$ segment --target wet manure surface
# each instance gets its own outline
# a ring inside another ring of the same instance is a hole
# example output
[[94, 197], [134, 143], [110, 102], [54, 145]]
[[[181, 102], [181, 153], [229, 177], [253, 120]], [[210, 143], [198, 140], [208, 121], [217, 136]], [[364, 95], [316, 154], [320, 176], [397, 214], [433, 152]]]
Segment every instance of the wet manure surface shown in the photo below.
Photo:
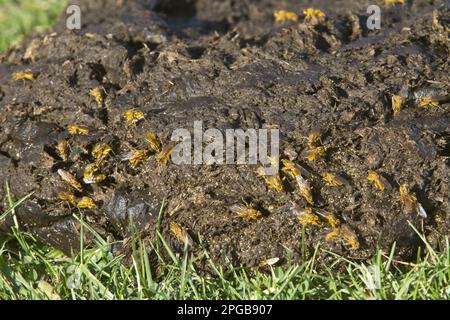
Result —
[[[18, 47], [0, 55], [0, 210], [7, 210], [6, 182], [16, 198], [35, 192], [15, 213], [20, 227], [69, 254], [79, 249], [80, 225], [77, 217], [82, 213], [85, 221], [102, 237], [112, 240], [130, 239], [137, 231], [148, 244], [155, 240], [156, 227], [176, 252], [186, 245], [196, 255], [206, 249], [215, 261], [224, 265], [228, 259], [235, 266], [257, 266], [269, 262], [301, 261], [311, 256], [317, 245], [352, 259], [369, 259], [378, 247], [388, 251], [395, 242], [398, 259], [413, 259], [422, 243], [411, 226], [424, 233], [432, 246], [438, 247], [449, 234], [449, 158], [450, 154], [449, 53], [450, 11], [445, 1], [408, 1], [403, 5], [386, 5], [378, 1], [382, 11], [382, 29], [373, 31], [366, 29], [368, 1], [306, 1], [210, 1], [81, 1], [83, 28], [79, 31], [66, 31], [64, 17], [51, 33], [30, 36]], [[171, 132], [182, 127], [192, 132], [194, 121], [202, 121], [204, 129], [280, 129], [281, 168], [278, 177], [260, 177], [256, 165], [176, 165], [168, 161]], [[297, 12], [297, 21], [276, 22], [273, 13], [279, 9]], [[306, 19], [302, 12], [311, 6], [327, 14]], [[12, 215], [0, 223], [0, 230], [6, 232], [14, 223]], [[130, 253], [129, 245], [113, 247], [115, 252]], [[92, 244], [93, 235], [86, 235], [86, 245]], [[327, 255], [320, 253], [319, 262], [326, 263]], [[158, 213], [165, 202], [164, 215]]]

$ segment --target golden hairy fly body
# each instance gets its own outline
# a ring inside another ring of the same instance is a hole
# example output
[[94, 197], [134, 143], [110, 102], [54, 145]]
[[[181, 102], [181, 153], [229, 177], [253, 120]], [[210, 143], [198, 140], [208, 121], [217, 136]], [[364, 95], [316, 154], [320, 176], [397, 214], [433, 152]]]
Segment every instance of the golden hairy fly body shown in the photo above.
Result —
[[278, 172], [272, 175], [266, 175], [263, 167], [259, 167], [256, 171], [257, 175], [263, 178], [267, 185], [269, 189], [270, 189], [274, 190], [278, 192], [282, 192], [284, 189], [282, 180], [280, 175]]
[[359, 249], [360, 245], [357, 235], [347, 226], [345, 224], [344, 226], [338, 227], [326, 235], [325, 240], [328, 241], [341, 241], [343, 242], [345, 246], [349, 247], [351, 250], [355, 250]]
[[309, 8], [308, 8], [303, 11], [304, 17], [305, 20], [307, 21], [311, 20], [315, 18], [323, 18], [326, 16], [324, 12], [319, 9]]
[[77, 203], [77, 207], [81, 209], [90, 209], [96, 207], [95, 202], [91, 199], [93, 198], [87, 197], [82, 197]]
[[58, 174], [64, 182], [65, 182], [71, 187], [81, 192], [83, 189], [82, 190], [82, 185], [78, 181], [72, 174], [62, 169], [58, 169], [57, 174], [58, 172]]
[[282, 10], [278, 10], [273, 13], [276, 22], [283, 23], [287, 21], [291, 21], [295, 22], [298, 21], [298, 15], [295, 13], [290, 11]]
[[103, 101], [104, 101], [104, 97], [105, 93], [104, 88], [100, 86], [99, 86], [90, 90], [90, 94], [95, 100], [98, 104], [98, 105], [102, 105]]
[[67, 202], [72, 205], [74, 205], [76, 204], [76, 200], [75, 195], [71, 192], [63, 192], [59, 193], [58, 196], [57, 196], [59, 200]]
[[376, 189], [378, 189], [382, 191], [386, 189], [391, 189], [391, 187], [389, 183], [385, 178], [375, 171], [374, 170], [370, 170], [368, 171], [367, 180], [368, 180], [372, 182]]
[[129, 152], [122, 157], [122, 160], [127, 161], [129, 161], [130, 165], [134, 168], [135, 167], [140, 163], [147, 160], [149, 157], [149, 152], [146, 148], [142, 150], [134, 150]]
[[331, 187], [341, 187], [345, 185], [346, 184], [346, 180], [343, 178], [335, 174], [328, 172], [324, 174], [322, 179], [326, 184], [327, 185]]
[[13, 78], [15, 81], [28, 80], [33, 80], [34, 78], [34, 74], [30, 72], [18, 72], [13, 74]]
[[129, 109], [123, 113], [123, 117], [124, 117], [126, 121], [129, 126], [133, 126], [137, 124], [140, 120], [144, 119], [144, 114], [142, 111], [135, 109]]
[[309, 204], [313, 204], [313, 200], [312, 189], [310, 182], [302, 177], [303, 176], [296, 176], [295, 180], [296, 180], [297, 185], [299, 193]]
[[403, 107], [404, 101], [403, 97], [402, 97], [398, 95], [393, 95], [391, 101], [393, 111], [394, 115], [399, 113]]
[[148, 141], [151, 151], [152, 150], [157, 153], [160, 153], [162, 150], [162, 145], [160, 141], [158, 139], [155, 133], [151, 132], [148, 132], [146, 136], [146, 140]]
[[301, 168], [292, 161], [291, 160], [283, 159], [282, 162], [282, 170], [286, 175], [287, 173], [290, 177], [294, 178], [300, 175], [301, 175]]
[[69, 157], [69, 150], [70, 148], [69, 143], [67, 140], [63, 140], [59, 142], [58, 142], [56, 146], [56, 151], [63, 161], [67, 161]]
[[171, 143], [165, 147], [161, 152], [159, 152], [156, 158], [156, 160], [159, 164], [163, 165], [167, 165], [169, 161], [171, 155], [175, 146], [173, 143]]
[[96, 160], [96, 164], [98, 164], [104, 160], [108, 154], [112, 151], [111, 147], [107, 144], [103, 143], [99, 143], [95, 145], [91, 153], [92, 155], [95, 159]]
[[320, 158], [323, 158], [326, 154], [326, 147], [322, 146], [319, 146], [305, 151], [304, 154], [309, 161], [314, 161]]
[[423, 218], [427, 218], [427, 214], [425, 210], [422, 206], [418, 201], [415, 193], [410, 191], [408, 185], [404, 184], [399, 187], [400, 198], [404, 211], [409, 214], [416, 212], [419, 216]]
[[231, 207], [231, 211], [232, 211], [238, 216], [242, 218], [244, 218], [248, 220], [256, 220], [262, 217], [262, 213], [260, 211], [253, 208], [249, 205], [243, 206], [245, 205], [235, 205]]
[[99, 173], [99, 167], [95, 164], [88, 164], [85, 169], [83, 173], [83, 179], [84, 183], [89, 184], [94, 184], [99, 183], [103, 181], [107, 178], [105, 174], [103, 174]]
[[312, 208], [299, 209], [295, 208], [294, 207], [293, 212], [294, 214], [302, 225], [319, 225], [320, 221], [318, 216], [314, 213]]
[[72, 135], [88, 135], [89, 133], [89, 129], [77, 126], [78, 125], [70, 125], [68, 128], [68, 132]]
[[189, 246], [193, 246], [194, 243], [191, 237], [185, 228], [181, 226], [176, 222], [174, 221], [170, 221], [170, 230], [173, 236], [180, 242], [184, 244]]

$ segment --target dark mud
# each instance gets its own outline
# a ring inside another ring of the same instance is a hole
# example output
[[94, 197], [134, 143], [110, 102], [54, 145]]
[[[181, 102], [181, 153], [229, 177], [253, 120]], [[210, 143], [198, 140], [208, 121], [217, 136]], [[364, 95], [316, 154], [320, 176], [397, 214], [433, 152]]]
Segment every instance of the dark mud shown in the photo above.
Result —
[[[41, 240], [69, 252], [78, 249], [80, 226], [73, 214], [79, 215], [80, 209], [58, 200], [57, 195], [68, 188], [57, 174], [58, 168], [71, 172], [81, 181], [83, 169], [92, 161], [91, 150], [98, 141], [108, 143], [114, 151], [101, 163], [109, 178], [100, 184], [83, 185], [83, 192], [75, 192], [77, 197], [91, 196], [98, 206], [93, 210], [82, 209], [86, 221], [102, 236], [109, 239], [127, 239], [137, 230], [149, 241], [154, 240], [157, 217], [164, 198], [166, 206], [160, 225], [162, 234], [177, 251], [183, 247], [170, 231], [170, 221], [188, 229], [194, 253], [207, 249], [218, 262], [228, 259], [235, 265], [254, 266], [269, 258], [302, 260], [312, 254], [316, 245], [354, 259], [368, 259], [378, 247], [388, 250], [396, 242], [396, 255], [402, 259], [413, 259], [421, 242], [409, 224], [423, 231], [432, 246], [438, 247], [449, 234], [450, 220], [449, 196], [450, 117], [449, 106], [449, 36], [450, 11], [445, 1], [413, 0], [402, 6], [388, 6], [377, 0], [382, 9], [382, 30], [372, 31], [366, 29], [367, 7], [372, 1], [309, 1], [210, 1], [81, 1], [83, 29], [76, 32], [65, 30], [64, 18], [49, 34], [31, 36], [18, 47], [0, 56], [0, 199], [4, 209], [8, 207], [4, 187], [7, 180], [16, 198], [35, 191], [30, 200], [16, 210], [19, 224]], [[289, 209], [295, 202], [300, 209], [310, 205], [293, 190], [292, 181], [286, 179], [286, 191], [280, 193], [270, 189], [255, 173], [255, 166], [157, 165], [154, 155], [135, 168], [119, 158], [129, 150], [147, 148], [146, 133], [153, 130], [166, 146], [175, 128], [192, 129], [194, 120], [203, 121], [204, 128], [280, 128], [281, 154], [310, 170], [315, 209], [333, 213], [347, 229], [353, 230], [360, 245], [355, 251], [340, 241], [324, 241], [331, 229], [326, 224], [302, 226]], [[287, 9], [300, 13], [307, 7], [321, 8], [327, 15], [326, 19], [314, 22], [276, 23], [272, 15], [275, 10]], [[321, 144], [328, 148], [325, 157], [312, 162], [302, 157], [310, 131], [321, 127]], [[427, 219], [403, 210], [398, 187], [406, 182], [426, 211]], [[241, 204], [246, 200], [262, 211], [263, 217], [255, 221], [246, 221], [229, 210], [232, 205]], [[338, 173], [349, 182], [345, 188], [328, 188], [320, 177], [326, 172]], [[122, 113], [132, 107], [144, 111], [145, 119], [132, 128], [125, 125]], [[367, 179], [368, 170], [376, 170], [391, 187], [381, 192]], [[70, 154], [66, 162], [58, 156], [55, 145], [63, 139], [69, 139]], [[423, 108], [418, 105], [419, 96], [439, 96], [439, 106]], [[90, 129], [89, 136], [70, 136], [66, 128], [73, 123]], [[405, 102], [401, 111], [394, 116], [391, 103], [392, 95], [402, 96]], [[106, 91], [100, 106], [88, 92], [99, 85]], [[29, 69], [36, 79], [15, 81], [11, 74]], [[13, 222], [10, 216], [0, 227], [6, 232]]]

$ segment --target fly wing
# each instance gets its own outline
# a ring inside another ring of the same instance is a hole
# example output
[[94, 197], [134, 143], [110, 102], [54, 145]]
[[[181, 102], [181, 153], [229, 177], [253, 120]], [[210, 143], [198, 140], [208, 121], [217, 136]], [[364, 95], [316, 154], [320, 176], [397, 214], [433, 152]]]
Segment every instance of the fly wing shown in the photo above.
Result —
[[427, 214], [425, 210], [421, 204], [419, 203], [417, 203], [417, 205], [416, 210], [418, 214], [421, 218], [425, 219], [427, 218]]

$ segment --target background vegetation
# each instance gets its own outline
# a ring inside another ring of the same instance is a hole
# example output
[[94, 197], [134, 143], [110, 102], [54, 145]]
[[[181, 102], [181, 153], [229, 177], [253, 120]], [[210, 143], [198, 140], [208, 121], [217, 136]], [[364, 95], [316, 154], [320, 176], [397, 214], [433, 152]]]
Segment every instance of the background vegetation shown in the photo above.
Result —
[[0, 0], [0, 52], [6, 49], [10, 46], [16, 43], [27, 33], [34, 30], [39, 31], [46, 29], [52, 25], [60, 13], [64, 10], [67, 0]]

